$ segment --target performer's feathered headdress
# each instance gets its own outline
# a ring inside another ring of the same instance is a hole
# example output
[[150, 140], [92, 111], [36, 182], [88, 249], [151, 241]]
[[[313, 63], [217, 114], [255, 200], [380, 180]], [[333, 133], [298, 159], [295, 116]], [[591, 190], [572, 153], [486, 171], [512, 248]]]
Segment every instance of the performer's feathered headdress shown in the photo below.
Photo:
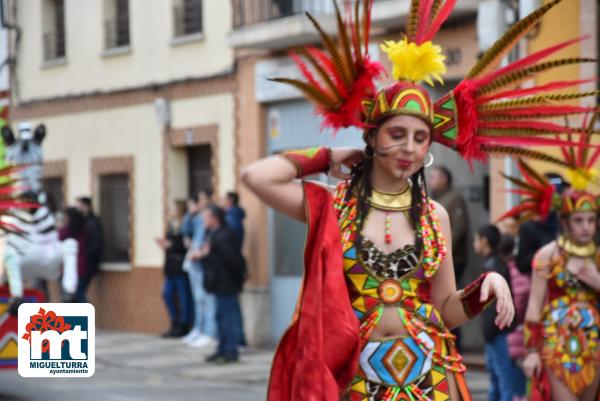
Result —
[[[581, 134], [576, 146], [560, 146], [562, 158], [557, 158], [539, 151], [532, 151], [535, 158], [547, 161], [565, 168], [571, 187], [561, 195], [545, 176], [541, 175], [522, 160], [518, 160], [518, 167], [523, 179], [502, 175], [517, 187], [509, 191], [522, 196], [522, 202], [504, 214], [500, 219], [508, 217], [518, 217], [521, 221], [529, 219], [534, 216], [539, 216], [545, 219], [553, 210], [565, 215], [582, 211], [600, 211], [600, 196], [595, 196], [590, 190], [592, 186], [599, 186], [600, 182], [597, 168], [595, 166], [600, 158], [600, 148], [590, 146], [590, 136]], [[584, 120], [584, 129], [578, 130], [580, 132], [591, 132], [595, 127], [596, 115], [588, 121], [587, 115]]]
[[563, 137], [570, 132], [569, 128], [546, 119], [590, 112], [594, 108], [566, 105], [562, 103], [597, 94], [597, 92], [563, 91], [589, 81], [577, 80], [555, 81], [525, 89], [517, 89], [518, 84], [558, 67], [596, 61], [586, 58], [547, 59], [559, 51], [580, 42], [584, 38], [576, 38], [544, 49], [501, 68], [500, 62], [530, 30], [541, 20], [544, 15], [563, 0], [553, 0], [514, 25], [487, 51], [458, 86], [433, 104], [422, 82], [433, 85], [441, 81], [446, 69], [441, 48], [433, 43], [433, 39], [454, 8], [456, 0], [412, 0], [405, 35], [400, 41], [386, 41], [381, 47], [393, 64], [392, 75], [396, 82], [377, 92], [375, 84], [384, 71], [382, 65], [370, 59], [368, 49], [372, 0], [357, 0], [344, 19], [334, 0], [338, 29], [337, 42], [325, 32], [311, 15], [306, 13], [320, 35], [324, 50], [313, 47], [301, 47], [291, 54], [306, 80], [279, 78], [273, 80], [295, 86], [316, 105], [316, 110], [324, 119], [323, 126], [336, 129], [352, 126], [362, 128], [371, 127], [387, 115], [408, 114], [424, 119], [432, 128], [434, 140], [457, 151], [465, 160], [485, 160], [488, 154], [529, 156], [521, 146], [560, 145], [573, 144]]

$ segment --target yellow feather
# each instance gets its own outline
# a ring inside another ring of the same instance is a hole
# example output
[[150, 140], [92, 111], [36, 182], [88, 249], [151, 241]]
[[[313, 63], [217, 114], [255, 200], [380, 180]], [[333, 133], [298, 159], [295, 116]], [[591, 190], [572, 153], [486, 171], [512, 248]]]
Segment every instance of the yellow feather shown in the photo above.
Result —
[[442, 50], [440, 46], [435, 45], [430, 41], [418, 45], [414, 43], [409, 42], [407, 37], [400, 41], [386, 41], [380, 47], [388, 56], [393, 65], [392, 76], [397, 80], [408, 80], [414, 82], [426, 81], [430, 86], [434, 86], [432, 78], [443, 84], [441, 74], [445, 74], [447, 70], [444, 61], [446, 57], [442, 54]]

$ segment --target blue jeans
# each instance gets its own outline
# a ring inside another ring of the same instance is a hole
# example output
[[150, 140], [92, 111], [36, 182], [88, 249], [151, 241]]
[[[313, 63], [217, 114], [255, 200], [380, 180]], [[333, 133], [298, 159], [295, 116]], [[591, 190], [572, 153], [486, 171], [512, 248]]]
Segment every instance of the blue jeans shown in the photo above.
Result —
[[202, 333], [213, 338], [217, 337], [216, 306], [216, 301], [215, 296], [206, 292], [203, 285], [203, 273], [201, 263], [194, 262], [188, 273], [193, 297], [195, 310], [194, 329], [198, 330]]
[[[169, 314], [172, 324], [177, 324], [188, 325], [192, 322], [193, 314], [193, 301], [187, 274], [183, 273], [173, 276], [166, 276], [163, 288], [163, 298]], [[177, 299], [177, 305], [175, 302], [175, 296]]]
[[486, 365], [490, 375], [491, 383], [488, 395], [488, 401], [512, 401], [513, 395], [518, 396], [525, 396], [526, 377], [522, 371], [510, 357], [508, 348], [507, 335], [503, 334], [497, 336], [494, 340], [485, 344], [485, 349]]
[[217, 312], [218, 336], [219, 342], [217, 352], [220, 355], [237, 357], [238, 353], [238, 348], [242, 335], [240, 330], [241, 324], [241, 317], [239, 301], [237, 295], [216, 295], [217, 303]]

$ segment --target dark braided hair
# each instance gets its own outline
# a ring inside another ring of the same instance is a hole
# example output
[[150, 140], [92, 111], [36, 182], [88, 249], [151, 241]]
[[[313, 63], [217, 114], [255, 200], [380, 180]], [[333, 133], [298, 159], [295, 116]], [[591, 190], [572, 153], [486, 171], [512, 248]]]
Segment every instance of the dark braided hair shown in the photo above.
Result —
[[[369, 200], [372, 194], [371, 175], [373, 167], [373, 158], [369, 158], [365, 157], [362, 162], [357, 165], [352, 169], [350, 185], [346, 193], [346, 200], [349, 200], [354, 194], [357, 198], [357, 214], [356, 245], [359, 249], [362, 241], [362, 232], [369, 209], [370, 205]], [[420, 218], [425, 207], [424, 200], [422, 194], [423, 190], [427, 195], [427, 190], [425, 176], [425, 168], [421, 167], [419, 170], [409, 177], [409, 185], [411, 185], [411, 194], [412, 198], [411, 207], [408, 214], [410, 222], [415, 233], [415, 254], [420, 255], [423, 248], [423, 241], [419, 234], [420, 228]], [[365, 133], [365, 137], [373, 137], [379, 128], [393, 115], [378, 122], [377, 127], [373, 128]], [[374, 150], [368, 143], [364, 151], [366, 155], [375, 155]]]

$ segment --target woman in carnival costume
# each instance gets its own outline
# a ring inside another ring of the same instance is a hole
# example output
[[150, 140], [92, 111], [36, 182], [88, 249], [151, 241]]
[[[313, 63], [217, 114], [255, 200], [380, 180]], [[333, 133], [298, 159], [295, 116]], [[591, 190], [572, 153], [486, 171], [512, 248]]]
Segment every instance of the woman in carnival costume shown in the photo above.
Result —
[[[518, 164], [524, 179], [507, 178], [517, 185], [515, 192], [525, 196], [522, 203], [508, 212], [506, 216], [521, 215], [523, 220], [537, 215], [545, 220], [551, 212], [557, 212], [560, 217], [562, 232], [558, 238], [540, 249], [533, 260], [532, 285], [526, 314], [525, 341], [528, 352], [524, 365], [527, 375], [533, 378], [531, 401], [594, 401], [599, 399], [600, 375], [600, 271], [600, 250], [595, 241], [600, 203], [600, 198], [591, 192], [592, 186], [599, 188], [597, 165], [600, 159], [600, 148], [589, 146], [589, 136], [582, 136], [577, 146], [562, 148], [562, 159], [544, 155], [545, 160], [566, 166], [571, 188], [559, 196], [555, 188], [544, 176], [537, 173], [523, 161]], [[594, 118], [589, 126], [590, 131], [594, 125]]]
[[[456, 290], [451, 253], [451, 233], [447, 212], [428, 197], [423, 167], [432, 161], [428, 154], [432, 140], [458, 151], [467, 161], [485, 160], [488, 154], [506, 155], [524, 151], [520, 146], [564, 144], [565, 126], [541, 121], [545, 117], [584, 112], [589, 109], [560, 105], [560, 101], [586, 96], [577, 92], [566, 94], [547, 93], [580, 83], [566, 80], [528, 89], [513, 89], [519, 82], [554, 67], [582, 61], [572, 59], [541, 62], [551, 54], [580, 40], [573, 40], [536, 53], [498, 70], [501, 61], [517, 42], [560, 0], [554, 0], [515, 25], [479, 61], [464, 81], [434, 104], [420, 82], [440, 81], [446, 69], [440, 47], [430, 42], [455, 5], [455, 0], [413, 0], [404, 40], [384, 42], [382, 49], [392, 60], [394, 83], [377, 92], [375, 82], [385, 70], [368, 55], [371, 0], [356, 1], [344, 19], [336, 5], [338, 41], [327, 35], [314, 18], [308, 15], [321, 37], [324, 50], [311, 47], [297, 49], [291, 54], [306, 80], [279, 78], [274, 80], [295, 86], [316, 105], [316, 110], [323, 118], [323, 126], [336, 130], [352, 126], [364, 129], [365, 150], [316, 148], [286, 152], [247, 165], [242, 175], [243, 182], [268, 205], [309, 225], [304, 257], [305, 271], [302, 289], [293, 322], [280, 343], [274, 359], [268, 394], [269, 401], [337, 401], [341, 398], [354, 401], [443, 400], [472, 400], [464, 379], [465, 369], [450, 330], [468, 321], [496, 298], [497, 326], [504, 327], [511, 323], [514, 313], [509, 287], [499, 274], [484, 274], [462, 291]], [[296, 179], [324, 172], [343, 179], [336, 187]], [[342, 165], [352, 168], [351, 174], [342, 173]]]

